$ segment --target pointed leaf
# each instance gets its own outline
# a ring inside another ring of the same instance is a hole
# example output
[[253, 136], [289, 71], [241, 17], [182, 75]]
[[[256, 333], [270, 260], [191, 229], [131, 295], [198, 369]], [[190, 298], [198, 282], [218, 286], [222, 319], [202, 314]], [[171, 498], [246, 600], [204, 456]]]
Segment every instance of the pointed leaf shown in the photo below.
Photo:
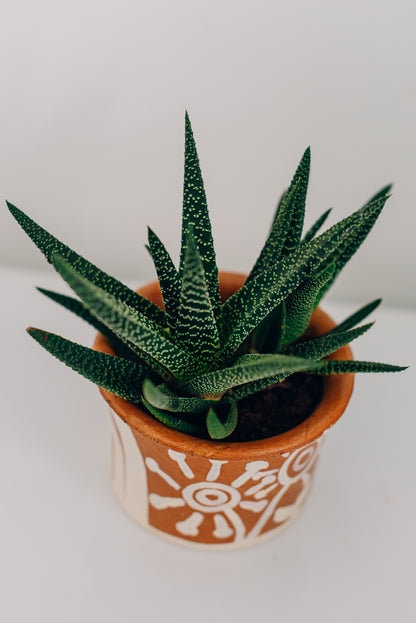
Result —
[[256, 351], [260, 353], [276, 353], [280, 352], [282, 342], [285, 330], [286, 316], [286, 306], [285, 301], [282, 301], [262, 322], [257, 329], [255, 329], [253, 337], [253, 345]]
[[214, 401], [205, 400], [200, 398], [192, 397], [183, 397], [179, 396], [169, 389], [169, 387], [165, 384], [157, 386], [149, 379], [146, 379], [143, 384], [143, 395], [146, 401], [154, 407], [171, 412], [180, 412], [190, 414], [206, 413]]
[[318, 219], [311, 227], [305, 235], [302, 241], [304, 243], [308, 242], [314, 238], [317, 233], [321, 228], [332, 210], [332, 208], [330, 208], [321, 215]]
[[[308, 274], [315, 273], [334, 260], [336, 265], [334, 274], [338, 272], [354, 250], [358, 248], [374, 224], [385, 203], [387, 196], [372, 202], [340, 221], [311, 241], [300, 246], [300, 248], [269, 269], [264, 271], [229, 298], [222, 307], [222, 324], [230, 333], [224, 352], [228, 356], [283, 299], [287, 298]], [[315, 302], [315, 308], [328, 286], [335, 280], [333, 276], [320, 291]]]
[[210, 297], [202, 260], [191, 229], [187, 239], [181, 290], [175, 326], [175, 339], [182, 348], [193, 353], [199, 358], [209, 357], [220, 346], [218, 330]]
[[[406, 369], [406, 367], [370, 362], [330, 360], [321, 360], [319, 365], [312, 370], [305, 368], [304, 372], [317, 375], [350, 373], [360, 372], [396, 372]], [[246, 384], [236, 388], [223, 398], [223, 402], [238, 401], [272, 386], [288, 377], [290, 374], [283, 374]]]
[[274, 226], [275, 222], [279, 215], [282, 208], [282, 205], [285, 199], [287, 192], [290, 189], [286, 189], [281, 195], [277, 204], [276, 210], [273, 218], [269, 233], [271, 232]]
[[139, 364], [93, 350], [70, 341], [60, 336], [35, 328], [29, 328], [28, 333], [44, 348], [54, 356], [78, 373], [99, 386], [134, 403], [140, 402], [141, 386], [148, 371], [145, 367]]
[[142, 403], [153, 416], [158, 420], [170, 428], [174, 429], [186, 434], [197, 437], [204, 437], [205, 433], [203, 427], [196, 424], [172, 415], [167, 412], [157, 408], [152, 405], [142, 396]]
[[310, 169], [310, 158], [311, 160], [310, 146], [305, 151], [292, 181], [291, 185], [297, 185], [296, 193], [295, 208], [292, 213], [292, 217], [285, 243], [282, 252], [282, 256], [287, 255], [298, 248], [300, 243], [304, 222], [306, 197], [309, 179]]
[[335, 334], [329, 334], [288, 347], [285, 352], [292, 355], [309, 359], [318, 360], [336, 351], [343, 346], [349, 343], [366, 332], [374, 323], [370, 323], [347, 331], [340, 332]]
[[326, 334], [328, 335], [345, 331], [352, 328], [367, 317], [369, 315], [380, 305], [382, 299], [376, 299], [361, 308], [347, 318], [333, 329]]
[[285, 330], [282, 343], [283, 347], [293, 342], [303, 335], [309, 325], [310, 321], [315, 305], [316, 298], [320, 290], [324, 285], [332, 276], [335, 269], [335, 265], [333, 261], [323, 270], [317, 274], [304, 280], [298, 287], [286, 300], [286, 309]]
[[170, 342], [159, 331], [157, 325], [143, 315], [118, 300], [113, 296], [90, 282], [59, 256], [54, 255], [52, 259], [53, 265], [65, 280], [87, 306], [90, 312], [105, 324], [121, 339], [128, 342], [129, 347], [138, 352], [139, 356], [143, 357], [143, 353], [149, 354], [152, 358], [180, 380], [188, 377], [191, 369], [193, 373], [201, 367], [195, 359]]
[[91, 282], [135, 309], [145, 314], [155, 322], [162, 326], [166, 326], [166, 318], [164, 312], [155, 305], [97, 267], [79, 255], [46, 231], [15, 206], [7, 202], [8, 208], [15, 219], [44, 255], [50, 263], [54, 253], [58, 253], [81, 274]]
[[276, 375], [245, 384], [235, 388], [223, 397], [222, 401], [226, 403], [233, 401], [239, 401], [249, 396], [271, 387], [282, 381], [293, 373], [284, 373]]
[[39, 287], [36, 289], [50, 299], [72, 312], [79, 317], [87, 322], [108, 339], [114, 347], [118, 354], [124, 358], [132, 360], [137, 360], [137, 355], [104, 324], [91, 314], [85, 306], [78, 300], [72, 297], [42, 288]]
[[187, 240], [191, 228], [193, 228], [196, 241], [202, 258], [212, 304], [216, 314], [220, 307], [220, 302], [217, 266], [205, 191], [192, 129], [189, 117], [186, 112], [185, 121], [185, 156], [182, 231], [182, 237], [179, 275], [182, 279], [184, 269]]
[[376, 362], [333, 360], [322, 361], [323, 366], [322, 368], [311, 370], [311, 374], [333, 374], [356, 373], [371, 373], [394, 372], [404, 371], [409, 366], [401, 366]]
[[348, 235], [348, 230], [335, 226], [325, 233], [304, 245], [275, 265], [261, 273], [230, 297], [222, 306], [222, 324], [229, 330], [229, 336], [223, 350], [225, 356], [231, 354], [272, 310], [291, 294], [308, 275], [318, 270], [344, 237]]
[[203, 375], [192, 378], [183, 388], [188, 393], [204, 397], [220, 397], [222, 394], [236, 386], [278, 374], [289, 373], [309, 368], [311, 364], [310, 360], [306, 360], [295, 357], [277, 354], [269, 355], [264, 355], [261, 354], [252, 356], [248, 355], [242, 357], [232, 366], [225, 368]]
[[279, 209], [275, 217], [273, 225], [269, 235], [255, 264], [246, 281], [248, 283], [259, 274], [280, 260], [281, 253], [287, 238], [289, 227], [291, 224], [293, 212], [296, 206], [297, 192], [299, 181], [298, 179], [287, 191], [279, 205]]
[[212, 407], [209, 410], [206, 420], [206, 424], [208, 432], [211, 438], [216, 439], [223, 439], [229, 436], [235, 430], [238, 420], [238, 409], [237, 404], [235, 401], [230, 407], [225, 423], [221, 421]]
[[385, 186], [368, 200], [366, 204], [366, 205], [386, 196], [390, 195], [390, 193], [392, 189], [392, 184], [389, 184]]
[[170, 256], [165, 247], [156, 234], [148, 227], [149, 251], [153, 260], [157, 274], [162, 294], [165, 309], [167, 314], [169, 327], [173, 328], [179, 302], [180, 288], [180, 280], [176, 269]]
[[[371, 202], [352, 215], [355, 219], [354, 226], [350, 230], [349, 235], [344, 237], [342, 242], [333, 253], [329, 260], [335, 262], [335, 269], [332, 278], [327, 282], [318, 295], [316, 302], [316, 307], [324, 295], [335, 280], [339, 273], [359, 248], [368, 235], [375, 223], [388, 198], [388, 195], [384, 195]], [[346, 219], [339, 223], [345, 223]]]

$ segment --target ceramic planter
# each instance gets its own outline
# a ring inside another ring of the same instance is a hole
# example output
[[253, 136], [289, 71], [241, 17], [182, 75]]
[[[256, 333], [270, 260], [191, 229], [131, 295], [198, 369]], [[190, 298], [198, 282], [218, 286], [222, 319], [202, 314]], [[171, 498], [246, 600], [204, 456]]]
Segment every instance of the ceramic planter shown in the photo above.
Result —
[[[324, 376], [324, 389], [322, 401], [308, 419], [290, 431], [261, 441], [238, 443], [201, 440], [167, 428], [133, 404], [102, 389], [101, 393], [109, 405], [112, 425], [112, 482], [114, 491], [122, 506], [133, 519], [146, 528], [177, 543], [211, 549], [231, 549], [254, 544], [278, 532], [297, 516], [310, 489], [316, 463], [324, 434], [340, 417], [347, 406], [353, 387], [353, 374]], [[224, 300], [244, 284], [245, 277], [239, 274], [220, 273], [221, 294]], [[334, 327], [333, 321], [319, 308], [313, 315], [312, 324], [317, 333], [323, 333]], [[139, 293], [161, 306], [162, 302], [159, 286], [156, 282], [139, 289]], [[113, 353], [111, 346], [103, 336], [97, 335], [95, 349], [108, 353]], [[346, 345], [331, 357], [335, 359], [351, 359], [351, 351]]]

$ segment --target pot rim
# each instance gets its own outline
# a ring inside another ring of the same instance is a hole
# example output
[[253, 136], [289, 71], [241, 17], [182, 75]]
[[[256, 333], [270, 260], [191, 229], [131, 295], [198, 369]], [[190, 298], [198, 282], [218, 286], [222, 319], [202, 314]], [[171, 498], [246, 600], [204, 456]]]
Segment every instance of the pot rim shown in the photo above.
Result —
[[[261, 440], [242, 442], [231, 442], [200, 439], [169, 428], [145, 412], [136, 405], [100, 387], [100, 392], [112, 410], [133, 429], [156, 442], [184, 453], [222, 460], [248, 459], [253, 460], [260, 459], [272, 453], [283, 454], [304, 446], [316, 440], [341, 417], [349, 401], [354, 386], [354, 374], [324, 375], [323, 398], [313, 413], [303, 422], [294, 428], [281, 434]], [[231, 272], [219, 272], [221, 295], [226, 298], [244, 284], [247, 275]], [[334, 320], [318, 307], [313, 314], [311, 322], [318, 333], [324, 333], [336, 327]], [[162, 302], [159, 284], [155, 281], [140, 288], [137, 292], [161, 307]], [[102, 334], [98, 333], [94, 343], [94, 349], [114, 356], [114, 351], [110, 343]], [[346, 345], [328, 357], [334, 359], [352, 360], [352, 353], [350, 347]]]

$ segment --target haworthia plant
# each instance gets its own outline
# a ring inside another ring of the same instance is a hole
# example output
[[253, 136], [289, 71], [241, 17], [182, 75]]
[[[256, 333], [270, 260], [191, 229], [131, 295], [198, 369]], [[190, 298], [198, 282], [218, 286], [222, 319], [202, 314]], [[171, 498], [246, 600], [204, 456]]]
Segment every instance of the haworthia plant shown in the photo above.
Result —
[[159, 237], [149, 228], [147, 247], [154, 263], [163, 298], [163, 310], [104, 272], [58, 240], [16, 207], [8, 203], [11, 214], [76, 294], [77, 298], [39, 288], [41, 293], [89, 323], [109, 340], [114, 350], [114, 355], [100, 353], [43, 330], [31, 328], [27, 331], [43, 347], [61, 361], [92, 382], [144, 408], [163, 424], [189, 435], [218, 439], [229, 437], [238, 425], [239, 400], [273, 386], [294, 373], [337, 374], [352, 372], [391, 372], [403, 370], [402, 366], [372, 362], [332, 360], [326, 357], [368, 330], [372, 323], [356, 327], [375, 310], [380, 300], [365, 305], [325, 335], [314, 336], [307, 333], [313, 311], [339, 273], [367, 237], [386, 202], [391, 186], [384, 187], [361, 208], [318, 236], [330, 211], [326, 211], [302, 237], [310, 164], [310, 148], [306, 150], [289, 186], [280, 199], [268, 237], [243, 287], [221, 305], [216, 259], [204, 185], [190, 119], [185, 115], [185, 165], [180, 262], [177, 268]]

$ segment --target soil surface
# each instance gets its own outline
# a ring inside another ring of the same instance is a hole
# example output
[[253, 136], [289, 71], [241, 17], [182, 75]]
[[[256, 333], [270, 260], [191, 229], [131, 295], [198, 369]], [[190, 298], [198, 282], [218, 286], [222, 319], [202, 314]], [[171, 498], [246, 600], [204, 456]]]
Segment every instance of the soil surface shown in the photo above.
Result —
[[226, 441], [255, 441], [283, 433], [297, 426], [310, 416], [321, 400], [323, 391], [323, 379], [319, 376], [301, 373], [293, 375], [276, 385], [238, 402], [238, 423], [234, 432]]

